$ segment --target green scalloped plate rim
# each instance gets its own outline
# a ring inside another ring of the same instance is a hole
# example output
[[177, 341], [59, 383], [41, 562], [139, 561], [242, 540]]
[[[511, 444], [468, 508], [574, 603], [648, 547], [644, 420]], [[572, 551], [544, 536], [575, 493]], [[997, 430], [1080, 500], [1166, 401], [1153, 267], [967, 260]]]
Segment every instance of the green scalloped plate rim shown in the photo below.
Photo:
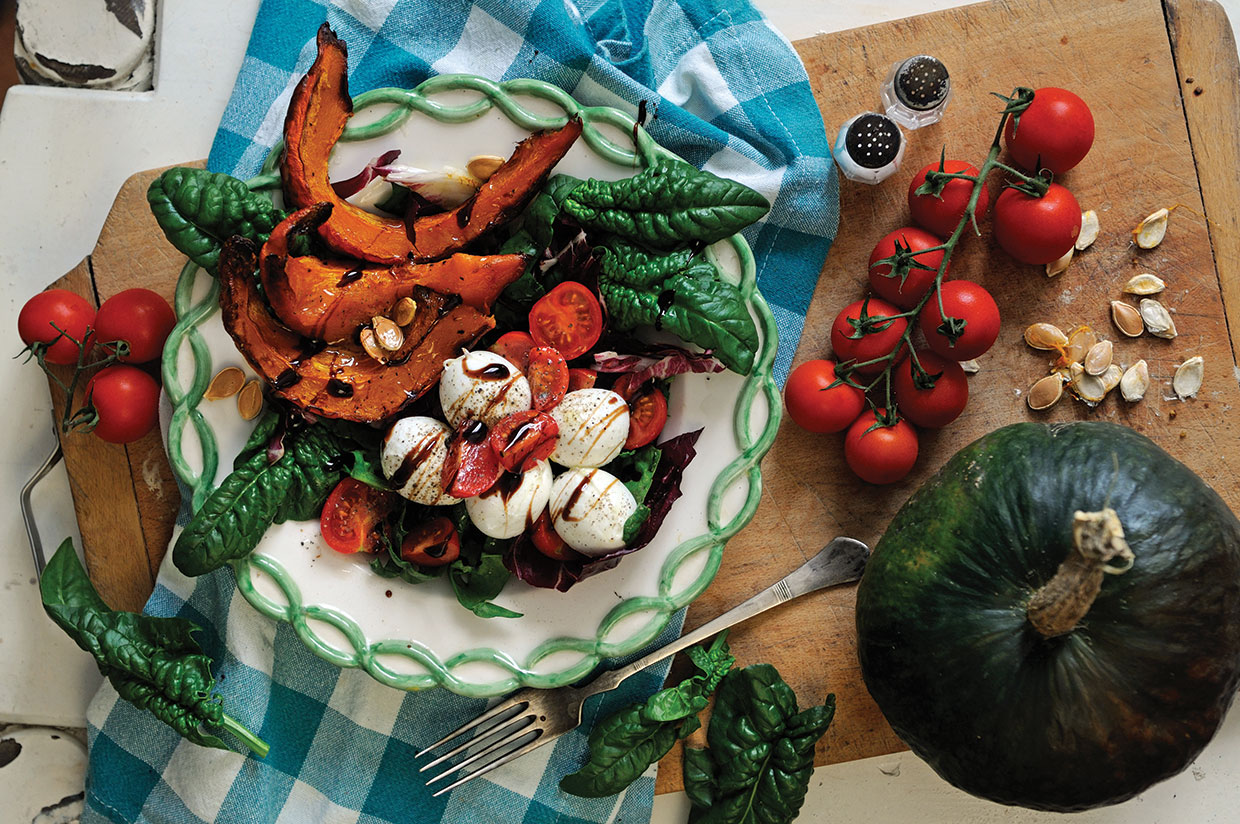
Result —
[[[573, 683], [591, 672], [600, 660], [633, 653], [654, 640], [675, 613], [705, 591], [718, 571], [725, 543], [752, 519], [761, 498], [760, 461], [773, 444], [782, 416], [781, 397], [772, 372], [779, 337], [774, 316], [757, 287], [755, 260], [745, 239], [736, 234], [727, 240], [740, 262], [740, 287], [762, 331], [762, 346], [738, 396], [732, 424], [741, 453], [714, 479], [707, 502], [707, 532], [682, 542], [669, 553], [659, 574], [659, 595], [631, 597], [613, 607], [592, 638], [552, 638], [538, 646], [523, 665], [496, 648], [474, 648], [442, 661], [422, 643], [393, 639], [367, 643], [359, 625], [345, 613], [330, 607], [304, 604], [297, 584], [278, 560], [255, 554], [232, 563], [240, 592], [261, 614], [290, 624], [312, 653], [340, 667], [360, 667], [381, 683], [408, 691], [439, 686], [469, 697], [493, 697], [523, 686], [552, 688]], [[350, 124], [341, 140], [367, 140], [395, 129], [415, 112], [449, 123], [472, 121], [495, 107], [519, 127], [532, 131], [558, 127], [575, 114], [583, 119], [583, 139], [603, 160], [631, 168], [674, 153], [658, 145], [629, 115], [611, 107], [583, 107], [559, 87], [528, 78], [497, 83], [475, 75], [458, 74], [433, 77], [412, 90], [380, 88], [355, 97], [355, 112], [377, 104], [391, 104], [392, 110], [371, 124]], [[198, 408], [211, 377], [210, 351], [196, 327], [218, 310], [218, 285], [214, 281], [197, 301], [193, 294], [198, 268], [189, 262], [178, 279], [174, 302], [178, 321], [169, 338], [162, 364], [165, 387], [172, 409], [168, 432], [168, 453], [174, 470], [191, 492], [191, 509], [196, 511], [210, 493], [220, 458], [214, 433]], [[459, 678], [453, 670], [472, 661], [483, 661], [508, 671], [508, 677], [482, 682]], [[260, 174], [246, 182], [253, 190], [271, 190], [279, 187], [278, 144], [268, 157]], [[604, 640], [616, 623], [642, 612], [651, 615], [644, 625], [618, 642]], [[538, 661], [567, 650], [584, 656], [570, 667], [549, 673], [535, 671]], [[704, 552], [708, 555], [696, 579], [673, 590], [677, 571], [685, 561]], [[187, 428], [192, 428], [199, 441], [202, 467], [197, 471], [186, 459], [181, 445]], [[426, 674], [400, 674], [384, 664], [382, 657], [404, 656], [427, 670]], [[565, 114], [546, 117], [525, 107], [517, 97], [535, 97], [556, 104]], [[740, 482], [747, 483], [744, 503], [724, 522], [724, 498]], [[254, 571], [268, 575], [286, 599], [282, 605], [256, 589]], [[309, 621], [331, 624], [351, 648], [341, 649], [316, 634]], [[464, 90], [479, 93], [477, 100], [453, 106], [430, 98], [434, 94]], [[189, 345], [195, 370], [187, 387], [176, 364], [184, 343]], [[598, 126], [605, 124], [634, 137], [634, 149], [614, 143]], [[759, 434], [752, 431], [754, 409], [764, 398], [768, 417]]]

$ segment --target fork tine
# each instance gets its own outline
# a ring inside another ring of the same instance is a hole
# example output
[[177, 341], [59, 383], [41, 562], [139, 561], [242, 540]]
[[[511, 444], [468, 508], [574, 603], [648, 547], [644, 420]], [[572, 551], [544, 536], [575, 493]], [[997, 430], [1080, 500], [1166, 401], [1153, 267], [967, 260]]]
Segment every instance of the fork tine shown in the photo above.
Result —
[[417, 753], [415, 757], [421, 757], [437, 747], [478, 726], [516, 707], [519, 711], [526, 708], [530, 703], [525, 696], [526, 690], [521, 690], [478, 716]]
[[501, 736], [507, 735], [520, 730], [524, 730], [532, 724], [535, 716], [531, 713], [523, 715], [519, 710], [516, 714], [500, 722], [472, 737], [419, 768], [419, 772], [424, 772], [458, 754], [471, 748], [482, 746], [481, 754], [489, 753], [495, 749], [497, 739]]
[[[433, 793], [431, 797], [437, 797], [454, 789], [503, 765], [552, 740], [557, 736], [544, 738], [542, 729], [526, 731], [535, 733], [535, 738], [527, 743], [471, 772]], [[427, 781], [427, 785], [444, 776], [442, 775]], [[459, 769], [464, 763], [453, 769]], [[453, 771], [449, 769], [444, 775]]]
[[514, 743], [527, 735], [533, 734], [536, 740], [543, 735], [544, 729], [537, 727], [532, 727], [527, 724], [496, 741], [481, 750], [426, 781], [427, 786], [448, 777], [451, 773], [461, 770], [479, 760], [493, 755], [509, 744]]

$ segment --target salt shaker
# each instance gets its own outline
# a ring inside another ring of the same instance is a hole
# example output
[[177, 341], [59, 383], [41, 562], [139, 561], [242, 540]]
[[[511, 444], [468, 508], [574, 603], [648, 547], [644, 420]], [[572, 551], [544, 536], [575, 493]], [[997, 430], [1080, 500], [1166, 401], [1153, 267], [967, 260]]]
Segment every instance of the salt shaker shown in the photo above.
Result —
[[905, 151], [905, 139], [898, 125], [888, 116], [873, 112], [865, 112], [852, 117], [842, 125], [832, 151], [833, 155], [843, 175], [851, 180], [871, 184], [878, 183], [895, 173], [899, 167]]
[[893, 65], [882, 88], [881, 94], [886, 114], [900, 124], [910, 129], [916, 129], [939, 121], [951, 96], [950, 78], [946, 67], [939, 59], [929, 55], [918, 55]]

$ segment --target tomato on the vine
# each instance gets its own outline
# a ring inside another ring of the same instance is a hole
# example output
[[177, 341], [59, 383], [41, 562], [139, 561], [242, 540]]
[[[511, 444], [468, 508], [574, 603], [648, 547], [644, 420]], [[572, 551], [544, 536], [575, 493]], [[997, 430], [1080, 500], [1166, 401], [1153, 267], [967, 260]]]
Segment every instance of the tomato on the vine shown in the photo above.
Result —
[[933, 387], [923, 388], [917, 384], [912, 358], [907, 358], [896, 367], [892, 376], [892, 386], [900, 414], [913, 424], [926, 428], [942, 428], [954, 421], [963, 411], [968, 401], [968, 383], [964, 370], [957, 361], [945, 358], [930, 350], [918, 350], [915, 355], [925, 375], [921, 376], [923, 383], [933, 382]]
[[1072, 248], [1081, 229], [1082, 212], [1078, 202], [1068, 189], [1058, 183], [1050, 183], [1045, 194], [1040, 197], [1035, 197], [1015, 188], [1006, 188], [996, 200], [994, 222], [994, 236], [999, 245], [1016, 260], [1027, 264], [1040, 265], [1056, 261]]
[[61, 336], [60, 330], [70, 337], [80, 342], [84, 341], [89, 328], [94, 324], [96, 313], [94, 306], [81, 296], [64, 289], [49, 289], [33, 296], [23, 305], [18, 317], [18, 329], [21, 339], [26, 344], [55, 342], [46, 350], [45, 359], [48, 363], [60, 365], [77, 364], [80, 349], [73, 341]]
[[123, 340], [129, 344], [129, 354], [118, 359], [124, 362], [145, 363], [160, 358], [166, 339], [176, 323], [175, 312], [164, 298], [152, 290], [141, 288], [131, 288], [120, 292], [104, 301], [98, 311], [95, 321], [95, 340], [103, 342]]
[[849, 468], [863, 480], [873, 484], [890, 484], [902, 479], [912, 470], [918, 455], [918, 441], [916, 431], [906, 421], [900, 420], [889, 426], [876, 426], [877, 416], [873, 410], [865, 410], [849, 428], [844, 440], [844, 455]]
[[668, 419], [668, 404], [664, 393], [652, 382], [647, 382], [639, 386], [628, 388], [618, 393], [627, 401], [629, 408], [629, 432], [623, 448], [628, 450], [641, 448], [654, 441], [662, 431]]
[[[874, 248], [869, 259], [869, 281], [874, 292], [882, 298], [904, 309], [911, 309], [933, 286], [937, 271], [942, 262], [945, 250], [941, 249], [923, 253], [927, 249], [942, 245], [943, 241], [931, 233], [916, 227], [906, 227], [896, 230], [883, 237]], [[911, 261], [931, 268], [923, 269], [910, 265], [902, 280], [900, 274], [893, 274], [893, 265], [877, 262], [897, 255], [897, 243], [905, 254], [911, 254]], [[944, 280], [949, 276], [945, 269]]]
[[460, 554], [460, 541], [459, 534], [451, 519], [445, 516], [437, 516], [419, 524], [403, 537], [399, 554], [403, 561], [425, 567], [445, 566], [456, 560]]
[[552, 289], [535, 303], [529, 314], [530, 334], [537, 344], [558, 349], [567, 361], [587, 353], [598, 340], [603, 330], [602, 307], [594, 294], [583, 284], [573, 281], [565, 281]]
[[[879, 298], [869, 298], [868, 301], [857, 301], [845, 307], [836, 317], [831, 330], [831, 344], [838, 363], [853, 361], [859, 365], [889, 355], [898, 347], [907, 328], [907, 318], [899, 317], [893, 320], [868, 322], [869, 329], [859, 337], [851, 337], [858, 334], [858, 328], [851, 322], [861, 320], [863, 304], [867, 318], [892, 317], [901, 313], [899, 308]], [[856, 372], [865, 375], [876, 375], [884, 369], [888, 361], [880, 361], [857, 367]]]
[[1032, 103], [1018, 118], [1009, 117], [1004, 128], [1004, 142], [1016, 164], [1035, 173], [1044, 168], [1058, 175], [1079, 164], [1091, 148], [1095, 135], [1094, 119], [1088, 105], [1075, 93], [1059, 88], [1048, 87], [1035, 90]]
[[[947, 359], [961, 361], [976, 358], [985, 353], [997, 339], [1000, 326], [999, 310], [993, 298], [986, 289], [971, 281], [957, 280], [942, 284], [938, 298], [927, 302], [919, 316], [920, 328], [931, 350]], [[944, 323], [944, 315], [940, 313], [940, 298], [946, 317], [964, 322], [963, 333], [953, 342], [940, 328]]]
[[340, 553], [377, 552], [383, 547], [382, 531], [387, 519], [394, 510], [398, 500], [393, 493], [377, 489], [351, 477], [346, 477], [337, 484], [330, 494], [321, 511], [320, 518], [320, 530], [323, 538], [330, 548]]
[[149, 374], [133, 366], [114, 365], [103, 368], [90, 379], [85, 390], [86, 402], [96, 410], [99, 417], [92, 432], [103, 440], [113, 443], [131, 443], [154, 429], [158, 420], [159, 386]]
[[805, 361], [794, 369], [789, 376], [784, 391], [785, 406], [792, 420], [807, 431], [822, 433], [840, 432], [849, 426], [863, 410], [865, 402], [864, 392], [858, 387], [843, 383], [831, 386], [836, 379], [834, 362], [822, 359]]
[[[974, 182], [961, 178], [953, 178], [947, 182], [938, 196], [927, 194], [917, 194], [916, 190], [925, 183], [929, 172], [939, 170], [939, 162], [934, 162], [921, 169], [911, 182], [908, 191], [908, 204], [914, 222], [940, 237], [948, 238], [953, 234], [965, 213], [972, 194]], [[977, 176], [980, 170], [965, 161], [947, 160], [943, 162], [943, 171], [947, 173]], [[989, 190], [983, 182], [974, 213], [975, 220], [980, 224], [989, 207]]]

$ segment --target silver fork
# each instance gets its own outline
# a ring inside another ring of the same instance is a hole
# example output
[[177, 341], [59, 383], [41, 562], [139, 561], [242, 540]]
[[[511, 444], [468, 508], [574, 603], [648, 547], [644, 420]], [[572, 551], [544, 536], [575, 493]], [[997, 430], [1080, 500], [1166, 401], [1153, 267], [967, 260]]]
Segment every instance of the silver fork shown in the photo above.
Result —
[[695, 630], [625, 666], [606, 672], [582, 687], [567, 686], [549, 690], [526, 687], [416, 754], [418, 758], [476, 728], [476, 734], [420, 768], [421, 773], [475, 747], [480, 748], [425, 782], [428, 786], [470, 766], [474, 768], [432, 794], [437, 797], [552, 741], [580, 725], [584, 700], [615, 688], [627, 678], [653, 664], [764, 611], [805, 594], [860, 579], [870, 550], [863, 543], [850, 538], [838, 537], [789, 575]]

